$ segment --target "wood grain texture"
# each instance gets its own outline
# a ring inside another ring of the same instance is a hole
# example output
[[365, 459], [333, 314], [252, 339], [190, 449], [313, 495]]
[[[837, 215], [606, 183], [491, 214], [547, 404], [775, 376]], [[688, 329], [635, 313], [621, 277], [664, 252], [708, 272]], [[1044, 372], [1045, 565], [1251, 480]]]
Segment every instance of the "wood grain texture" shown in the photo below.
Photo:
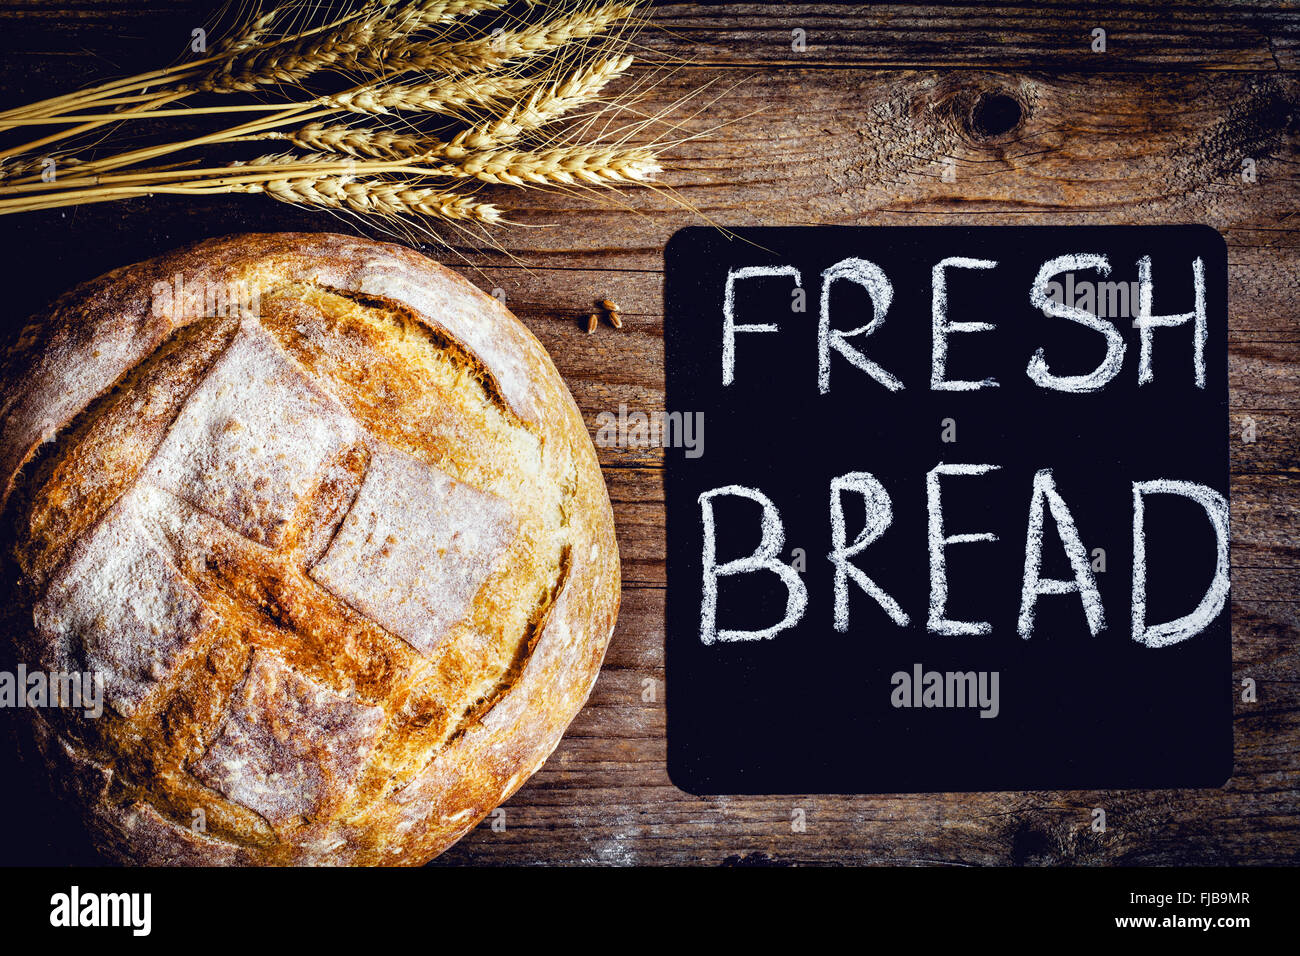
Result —
[[[592, 699], [545, 768], [507, 804], [504, 832], [485, 824], [440, 859], [440, 863], [612, 863], [769, 864], [815, 863], [1034, 864], [1296, 863], [1300, 858], [1300, 673], [1300, 517], [1300, 381], [1300, 234], [1297, 230], [1300, 14], [1288, 3], [1111, 2], [1103, 8], [1078, 3], [805, 5], [668, 3], [657, 6], [644, 42], [657, 83], [647, 109], [676, 105], [671, 135], [689, 140], [672, 149], [666, 189], [629, 194], [615, 205], [570, 192], [493, 194], [522, 226], [498, 234], [503, 250], [456, 236], [424, 250], [505, 299], [546, 345], [588, 420], [621, 404], [647, 411], [663, 407], [662, 249], [670, 234], [683, 225], [1078, 223], [1208, 222], [1228, 241], [1234, 679], [1255, 678], [1260, 700], [1236, 705], [1236, 772], [1224, 790], [697, 798], [673, 788], [665, 773], [663, 648], [665, 545], [661, 456], [654, 450], [600, 449], [622, 547], [625, 587], [619, 627]], [[242, 229], [365, 229], [249, 197], [190, 202], [162, 198], [1, 221], [0, 279], [9, 293], [9, 327], [74, 282], [191, 240]], [[164, 62], [183, 44], [174, 32], [206, 21], [208, 3], [158, 0], [0, 0], [0, 89], [9, 104], [110, 75], [121, 65]], [[1006, 132], [981, 126], [976, 105], [990, 93], [1014, 98], [1022, 120]], [[578, 323], [598, 297], [619, 301], [627, 327], [587, 336]], [[1089, 50], [1091, 27], [1107, 29], [1108, 53]], [[1090, 832], [1090, 811], [1106, 808], [1108, 832]], [[807, 811], [807, 831], [791, 832], [793, 808]], [[806, 53], [790, 48], [795, 28], [807, 31]], [[1242, 182], [1241, 164], [1254, 159], [1258, 181]], [[1255, 421], [1256, 442], [1240, 440], [1247, 418]]]

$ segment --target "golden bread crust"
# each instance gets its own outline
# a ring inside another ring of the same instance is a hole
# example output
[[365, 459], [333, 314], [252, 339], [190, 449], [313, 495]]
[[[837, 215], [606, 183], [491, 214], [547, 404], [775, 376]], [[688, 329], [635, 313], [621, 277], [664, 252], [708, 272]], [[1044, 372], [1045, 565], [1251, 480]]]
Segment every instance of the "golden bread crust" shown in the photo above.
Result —
[[66, 707], [31, 711], [36, 745], [59, 789], [81, 806], [98, 846], [113, 859], [158, 864], [420, 864], [458, 840], [542, 765], [591, 691], [616, 619], [621, 587], [609, 496], [581, 416], [540, 343], [498, 302], [445, 268], [404, 247], [331, 234], [226, 236], [108, 274], [66, 294], [10, 348], [0, 369], [0, 493], [10, 570], [24, 617], [17, 638], [18, 659], [48, 672], [93, 671], [104, 678], [105, 714], [93, 721]]

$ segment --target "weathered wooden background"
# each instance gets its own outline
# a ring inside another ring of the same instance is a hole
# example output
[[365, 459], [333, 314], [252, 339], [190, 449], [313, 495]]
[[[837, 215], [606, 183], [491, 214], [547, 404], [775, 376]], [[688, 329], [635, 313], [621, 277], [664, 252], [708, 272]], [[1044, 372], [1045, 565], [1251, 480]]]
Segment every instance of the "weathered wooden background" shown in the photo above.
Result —
[[[484, 825], [441, 858], [442, 863], [834, 863], [1033, 864], [1296, 863], [1300, 858], [1298, 638], [1300, 634], [1299, 387], [1300, 232], [1296, 223], [1300, 13], [1294, 3], [1116, 3], [790, 5], [664, 3], [639, 41], [659, 78], [650, 105], [668, 105], [707, 83], [707, 89], [673, 116], [684, 143], [671, 153], [670, 191], [633, 193], [614, 206], [567, 193], [501, 193], [500, 200], [523, 225], [498, 236], [510, 255], [450, 236], [451, 247], [424, 249], [488, 289], [504, 288], [508, 303], [548, 347], [591, 425], [600, 410], [663, 407], [662, 248], [673, 231], [686, 224], [1208, 223], [1225, 234], [1230, 252], [1234, 672], [1258, 681], [1259, 702], [1236, 704], [1236, 773], [1224, 791], [1075, 792], [698, 799], [673, 788], [665, 772], [663, 657], [664, 519], [660, 458], [655, 453], [601, 450], [620, 533], [625, 587], [619, 627], [592, 698], [547, 766], [508, 804], [505, 832]], [[244, 230], [358, 228], [253, 197], [195, 201], [158, 199], [0, 220], [0, 276], [6, 329], [77, 281], [197, 238]], [[212, 5], [188, 0], [0, 0], [0, 89], [5, 106], [170, 61]], [[587, 336], [578, 324], [597, 297], [619, 300], [628, 326]], [[1090, 810], [1105, 807], [1109, 830], [1090, 832]], [[793, 807], [807, 810], [807, 832], [791, 832]], [[1105, 54], [1090, 50], [1095, 26], [1108, 34]], [[1257, 422], [1257, 442], [1239, 440], [1247, 417]], [[644, 679], [659, 681], [655, 702], [642, 701]], [[1257, 181], [1241, 181], [1245, 159], [1255, 160]], [[794, 29], [806, 30], [806, 51], [791, 48]], [[955, 182], [941, 176], [947, 156], [956, 162]]]

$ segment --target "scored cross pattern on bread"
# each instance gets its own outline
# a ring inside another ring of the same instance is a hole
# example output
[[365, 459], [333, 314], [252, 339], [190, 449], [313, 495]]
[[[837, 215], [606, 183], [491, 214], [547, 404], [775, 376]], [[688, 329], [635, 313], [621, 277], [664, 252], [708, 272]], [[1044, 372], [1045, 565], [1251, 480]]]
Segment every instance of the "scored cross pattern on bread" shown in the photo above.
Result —
[[[110, 855], [156, 862], [420, 862], [456, 839], [540, 766], [594, 682], [617, 605], [617, 558], [604, 490], [585, 429], [539, 345], [494, 301], [405, 249], [326, 236], [316, 259], [288, 254], [276, 236], [246, 245], [216, 241], [203, 263], [261, 285], [260, 316], [195, 316], [148, 336], [133, 328], [140, 355], [27, 463], [7, 506], [20, 516], [13, 549], [34, 616], [29, 646], [44, 668], [102, 673], [110, 712], [94, 723], [48, 713], [37, 738], [51, 764], [73, 762], [78, 778], [104, 781], [88, 813]], [[485, 337], [479, 310], [501, 322], [501, 342]], [[0, 426], [0, 460], [11, 454], [12, 422]], [[190, 828], [195, 810], [203, 810], [203, 833]]]
[[[466, 608], [515, 533], [507, 501], [474, 489], [379, 441], [363, 446], [363, 432], [344, 407], [317, 386], [253, 319], [248, 319], [184, 406], [134, 487], [77, 547], [77, 556], [60, 567], [38, 607], [37, 631], [46, 642], [42, 663], [50, 670], [73, 670], [75, 662], [104, 676], [107, 703], [128, 717], [167, 679], [204, 634], [214, 631], [216, 617], [166, 554], [158, 539], [168, 537], [183, 551], [201, 550], [212, 533], [206, 522], [185, 519], [187, 504], [254, 542], [272, 546], [283, 542], [330, 461], [354, 446], [369, 452], [369, 465], [347, 512], [321, 560], [303, 570], [378, 625], [428, 654]], [[332, 694], [327, 687], [295, 674], [268, 651], [255, 650], [249, 672], [220, 728], [218, 740], [196, 765], [196, 777], [234, 801], [259, 813], [276, 829], [321, 810], [319, 778], [327, 772], [346, 789], [365, 761], [341, 758], [337, 746], [297, 754], [286, 742], [315, 735], [338, 741], [341, 726], [362, 725], [361, 744], [367, 754], [377, 740], [384, 712]], [[279, 734], [257, 730], [258, 715], [274, 704], [264, 689], [268, 674], [279, 674], [282, 687], [293, 688]], [[334, 698], [331, 708], [295, 707], [295, 699]], [[260, 707], [240, 706], [240, 701], [261, 693]], [[366, 718], [340, 719], [340, 710]]]

